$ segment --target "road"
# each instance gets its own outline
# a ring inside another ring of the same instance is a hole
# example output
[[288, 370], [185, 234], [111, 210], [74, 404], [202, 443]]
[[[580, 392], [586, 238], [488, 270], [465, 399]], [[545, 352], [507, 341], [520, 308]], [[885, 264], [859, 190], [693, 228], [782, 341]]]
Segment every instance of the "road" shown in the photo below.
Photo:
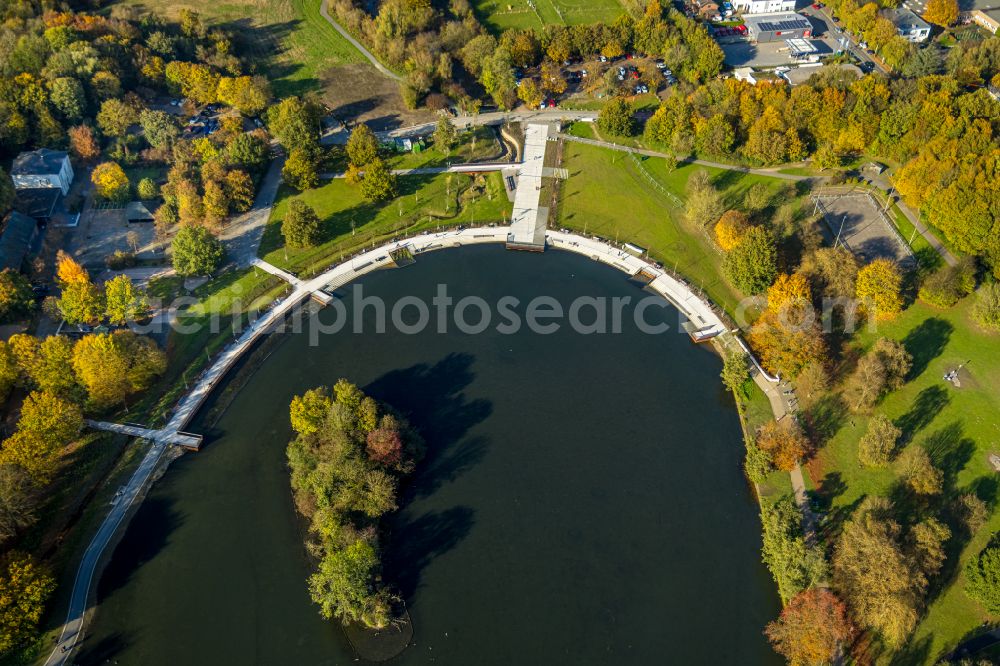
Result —
[[[860, 62], [870, 62], [875, 69], [884, 74], [888, 73], [880, 59], [873, 58], [863, 49], [857, 43], [851, 35], [849, 35], [836, 25], [828, 7], [816, 10], [808, 4], [805, 8], [798, 10], [799, 13], [818, 21], [824, 25], [825, 34], [822, 35], [837, 48], [841, 48], [850, 53]], [[846, 41], [846, 45], [842, 46], [837, 42], [842, 38]]]
[[359, 42], [329, 14], [327, 8], [328, 0], [322, 0], [320, 7], [320, 15], [332, 26], [349, 42], [380, 72], [387, 77], [400, 82], [403, 78], [393, 72], [380, 63], [376, 57], [370, 52]]

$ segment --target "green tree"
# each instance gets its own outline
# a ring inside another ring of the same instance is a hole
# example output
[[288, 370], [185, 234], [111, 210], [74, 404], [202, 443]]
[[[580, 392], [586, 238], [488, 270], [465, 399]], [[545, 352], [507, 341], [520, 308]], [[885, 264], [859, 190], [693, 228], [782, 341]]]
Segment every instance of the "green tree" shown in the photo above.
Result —
[[130, 126], [138, 122], [138, 115], [133, 107], [121, 99], [107, 99], [102, 104], [96, 118], [98, 126], [106, 136], [121, 138], [125, 136]]
[[361, 169], [379, 157], [379, 144], [372, 130], [366, 125], [362, 123], [357, 125], [351, 133], [346, 146], [349, 162]]
[[144, 110], [139, 113], [138, 121], [143, 131], [146, 140], [152, 147], [160, 149], [169, 149], [177, 139], [180, 133], [176, 122], [172, 116], [162, 111], [152, 110]]
[[34, 488], [29, 476], [20, 466], [12, 464], [0, 465], [0, 543], [5, 543], [36, 521], [36, 509], [38, 501]]
[[972, 293], [976, 286], [976, 270], [974, 258], [965, 256], [954, 266], [944, 266], [925, 280], [918, 293], [919, 298], [925, 302], [935, 307], [946, 308], [953, 306], [962, 298]]
[[335, 617], [348, 622], [361, 622], [366, 616], [374, 599], [373, 580], [378, 570], [379, 562], [375, 551], [371, 544], [362, 539], [358, 539], [343, 549], [331, 552], [324, 556], [320, 563], [318, 571], [311, 576], [309, 582], [310, 593], [313, 601], [320, 605], [322, 616], [328, 619]]
[[724, 363], [721, 375], [724, 385], [736, 396], [737, 400], [744, 400], [749, 397], [750, 372], [746, 355], [742, 350], [728, 349], [724, 357]]
[[763, 538], [762, 557], [775, 579], [782, 599], [787, 601], [803, 590], [824, 580], [827, 574], [826, 562], [821, 549], [816, 546], [808, 547], [804, 539], [800, 513], [790, 497], [786, 496], [772, 503], [768, 502], [761, 503], [761, 516], [763, 528]]
[[50, 91], [50, 100], [66, 120], [74, 121], [83, 118], [87, 109], [86, 95], [82, 85], [78, 79], [70, 77], [61, 77], [52, 81]]
[[864, 466], [875, 467], [887, 465], [890, 461], [901, 433], [900, 429], [894, 425], [892, 421], [882, 414], [877, 414], [870, 420], [866, 432], [859, 441], [858, 448], [858, 458]]
[[294, 199], [289, 202], [288, 208], [282, 223], [282, 232], [288, 245], [292, 247], [305, 248], [314, 246], [320, 238], [320, 221], [315, 211], [304, 202], [298, 199]]
[[312, 151], [318, 147], [318, 138], [320, 114], [317, 105], [294, 96], [283, 99], [277, 104], [270, 107], [267, 112], [268, 126], [271, 132], [288, 151], [300, 148]]
[[44, 613], [46, 603], [56, 587], [55, 579], [29, 555], [16, 552], [12, 552], [6, 555], [0, 578], [0, 654], [6, 653], [29, 642], [37, 636], [38, 625]]
[[81, 324], [95, 325], [100, 321], [104, 313], [104, 305], [101, 292], [94, 284], [88, 281], [76, 281], [63, 285], [61, 294], [55, 303], [67, 323], [76, 325]]
[[991, 543], [969, 562], [965, 570], [965, 592], [973, 599], [979, 602], [992, 615], [1000, 614], [1000, 546]]
[[455, 126], [448, 117], [441, 117], [438, 121], [433, 137], [434, 147], [440, 152], [446, 155], [450, 153], [457, 140], [457, 132]]
[[148, 300], [144, 291], [136, 287], [129, 276], [122, 274], [116, 276], [105, 283], [105, 296], [106, 310], [109, 322], [114, 325], [121, 325], [138, 320], [148, 314], [149, 308]]
[[396, 177], [388, 168], [383, 160], [376, 158], [365, 166], [364, 176], [361, 183], [361, 190], [362, 196], [370, 201], [382, 201], [394, 197], [396, 193]]
[[172, 241], [173, 265], [178, 274], [184, 276], [209, 275], [215, 271], [222, 262], [225, 252], [221, 242], [206, 228], [201, 226], [184, 226], [178, 232]]
[[613, 97], [599, 113], [597, 123], [600, 130], [619, 136], [632, 136], [635, 131], [635, 125], [633, 117], [634, 111], [630, 103], [622, 97]]
[[148, 177], [143, 177], [136, 186], [136, 193], [139, 199], [146, 200], [152, 200], [159, 196], [159, 188], [153, 180]]
[[774, 280], [777, 274], [777, 252], [774, 239], [768, 230], [758, 226], [750, 228], [741, 241], [731, 252], [727, 253], [723, 261], [723, 269], [728, 279], [739, 289], [747, 294], [757, 294], [763, 292]]
[[28, 314], [34, 309], [35, 302], [31, 286], [26, 277], [16, 271], [9, 269], [4, 269], [0, 274], [0, 322], [7, 322], [15, 320]]
[[688, 219], [695, 225], [699, 227], [706, 227], [719, 221], [725, 211], [721, 195], [712, 183], [709, 174], [703, 170], [697, 170], [688, 180], [685, 190], [687, 197], [685, 205], [685, 212]]
[[316, 161], [309, 150], [298, 148], [291, 151], [282, 169], [282, 178], [291, 186], [301, 191], [313, 188], [318, 184], [318, 177]]

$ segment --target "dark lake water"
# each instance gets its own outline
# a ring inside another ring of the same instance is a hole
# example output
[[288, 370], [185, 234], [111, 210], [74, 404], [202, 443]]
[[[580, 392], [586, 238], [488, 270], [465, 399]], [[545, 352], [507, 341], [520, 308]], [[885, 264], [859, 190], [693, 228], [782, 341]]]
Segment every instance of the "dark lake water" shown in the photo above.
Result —
[[[393, 664], [780, 664], [760, 632], [780, 608], [773, 585], [760, 560], [759, 517], [740, 468], [743, 448], [736, 409], [720, 387], [720, 359], [677, 332], [677, 310], [657, 306], [646, 311], [646, 320], [669, 323], [673, 331], [658, 336], [640, 333], [626, 308], [622, 334], [581, 335], [564, 326], [556, 334], [500, 333], [492, 326], [483, 334], [326, 334], [311, 348], [308, 334], [286, 334], [212, 427], [205, 449], [177, 460], [152, 491], [127, 530], [98, 588], [99, 609], [78, 663], [166, 665], [301, 665], [354, 663], [354, 655], [339, 625], [321, 619], [304, 586], [309, 569], [290, 496], [284, 449], [289, 437], [288, 404], [295, 393], [345, 377], [407, 414], [428, 441], [428, 455], [405, 490], [402, 509], [392, 520], [387, 573], [405, 595], [415, 628], [414, 642]], [[362, 280], [366, 295], [432, 297], [441, 282], [454, 298], [475, 294], [492, 303], [509, 294], [525, 301], [542, 294], [568, 304], [577, 296], [641, 298], [648, 295], [609, 267], [566, 253], [522, 254], [487, 246], [431, 253], [405, 269], [375, 273]]]

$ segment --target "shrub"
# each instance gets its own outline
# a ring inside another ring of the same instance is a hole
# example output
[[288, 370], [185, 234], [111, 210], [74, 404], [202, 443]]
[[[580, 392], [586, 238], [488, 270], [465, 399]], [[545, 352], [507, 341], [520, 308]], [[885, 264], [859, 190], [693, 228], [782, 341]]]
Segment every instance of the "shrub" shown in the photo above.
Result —
[[138, 198], [145, 200], [154, 199], [159, 195], [159, 189], [155, 182], [150, 178], [147, 177], [140, 180], [136, 187], [136, 191]]
[[972, 598], [979, 602], [991, 614], [1000, 614], [1000, 546], [990, 545], [981, 551], [977, 557], [968, 564], [965, 571], [966, 577], [965, 591]]
[[975, 263], [971, 257], [966, 257], [954, 266], [946, 266], [936, 272], [927, 279], [919, 290], [918, 297], [923, 301], [935, 307], [946, 308], [953, 306], [962, 298], [973, 292], [975, 288]]
[[1000, 330], [1000, 283], [991, 283], [983, 286], [978, 290], [975, 303], [972, 308], [971, 313], [975, 322], [985, 329]]
[[106, 257], [105, 262], [108, 268], [114, 270], [120, 270], [126, 268], [134, 267], [137, 262], [135, 254], [121, 250], [117, 250]]

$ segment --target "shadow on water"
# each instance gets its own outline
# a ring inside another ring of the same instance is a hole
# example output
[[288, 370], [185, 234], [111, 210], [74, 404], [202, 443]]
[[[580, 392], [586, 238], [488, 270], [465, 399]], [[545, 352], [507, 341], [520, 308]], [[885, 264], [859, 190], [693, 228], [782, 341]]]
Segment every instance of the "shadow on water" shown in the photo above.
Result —
[[85, 636], [77, 652], [74, 656], [74, 663], [85, 665], [90, 664], [97, 664], [110, 663], [110, 660], [120, 653], [127, 647], [128, 643], [121, 633], [115, 633], [99, 639], [95, 637]]
[[143, 502], [135, 519], [129, 525], [128, 534], [115, 549], [112, 559], [100, 579], [97, 590], [98, 601], [104, 599], [117, 590], [126, 586], [137, 571], [147, 562], [151, 561], [168, 544], [170, 535], [181, 525], [181, 517], [173, 508], [173, 501], [151, 494]]
[[395, 525], [390, 538], [394, 545], [386, 550], [390, 557], [386, 564], [391, 574], [391, 578], [398, 587], [405, 600], [411, 601], [419, 588], [421, 576], [425, 568], [437, 557], [451, 550], [469, 534], [474, 522], [474, 511], [468, 506], [457, 506], [439, 512], [431, 511]]
[[409, 487], [409, 493], [425, 498], [446, 482], [451, 481], [481, 461], [489, 445], [488, 439], [480, 437], [464, 438], [468, 430], [488, 417], [492, 411], [492, 404], [485, 399], [468, 400], [462, 391], [473, 381], [474, 375], [471, 369], [474, 357], [468, 354], [450, 354], [434, 365], [421, 364], [387, 373], [364, 388], [365, 392], [401, 411], [419, 431], [428, 444], [426, 452]]

